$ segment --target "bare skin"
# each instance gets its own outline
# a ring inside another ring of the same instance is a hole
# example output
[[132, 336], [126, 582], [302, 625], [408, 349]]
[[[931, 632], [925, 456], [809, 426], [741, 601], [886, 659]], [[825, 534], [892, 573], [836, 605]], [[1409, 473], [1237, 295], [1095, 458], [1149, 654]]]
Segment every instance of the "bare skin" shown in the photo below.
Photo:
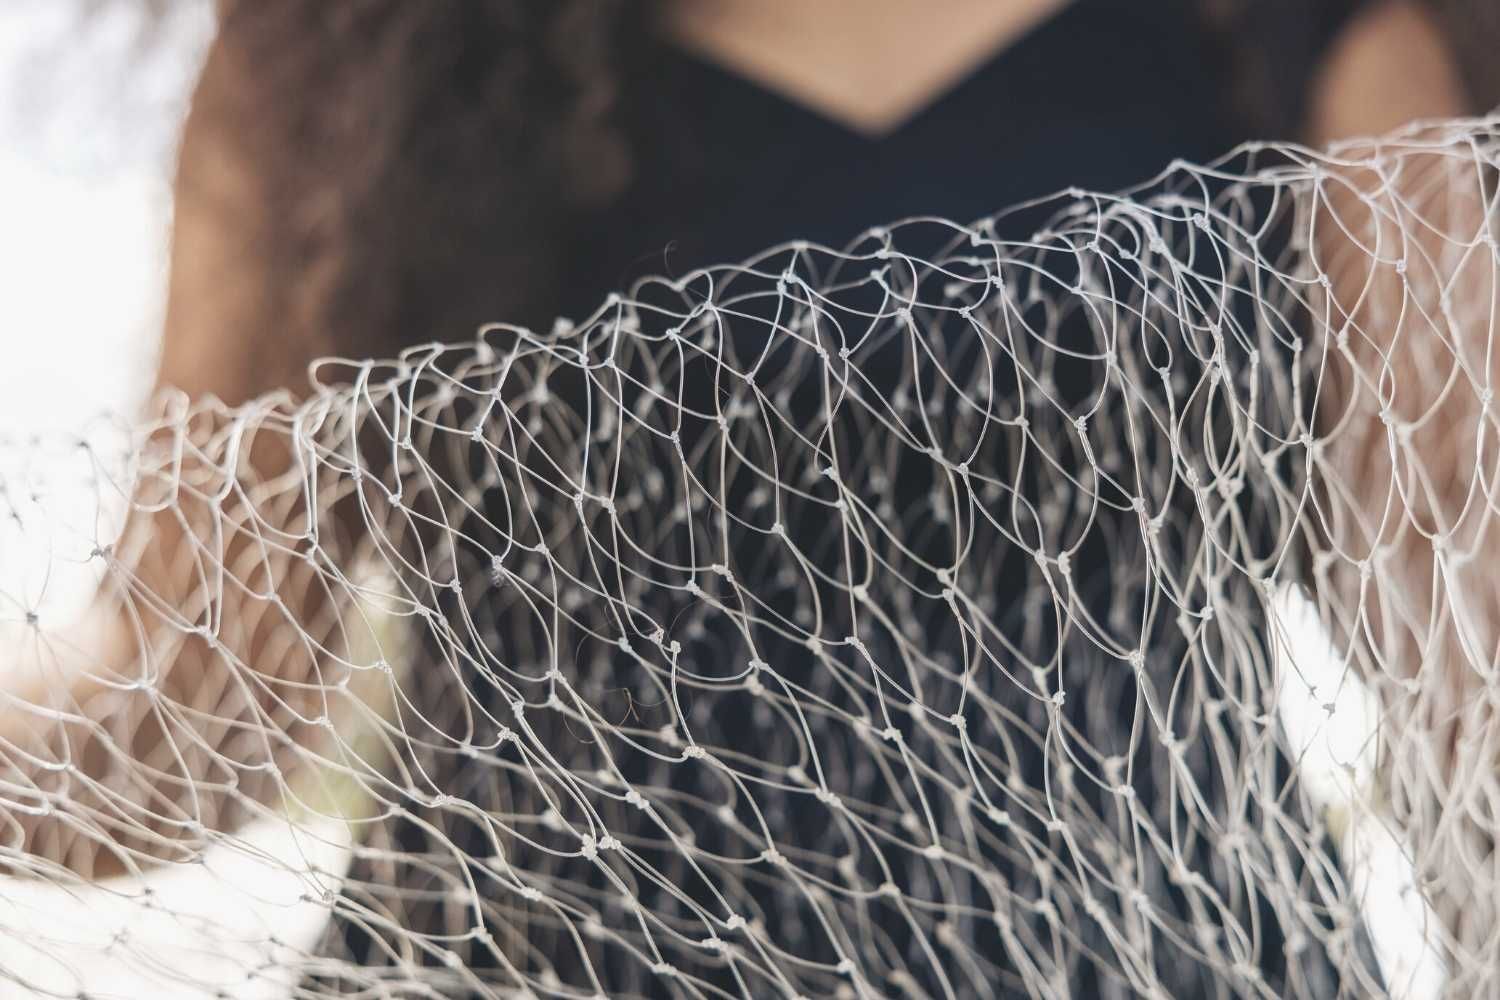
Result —
[[[0, 841], [91, 878], [103, 878], [191, 850], [205, 829], [230, 829], [246, 815], [234, 799], [267, 800], [278, 795], [278, 783], [242, 775], [233, 790], [196, 770], [218, 757], [278, 757], [274, 746], [248, 747], [243, 726], [204, 723], [202, 718], [281, 726], [290, 744], [312, 737], [299, 720], [318, 714], [306, 696], [324, 663], [316, 640], [331, 631], [337, 608], [293, 560], [269, 572], [274, 586], [224, 609], [243, 623], [214, 651], [192, 636], [157, 666], [158, 696], [129, 687], [84, 679], [70, 692], [22, 692], [70, 711], [69, 722], [39, 726], [13, 713], [4, 720], [3, 742], [24, 750], [3, 755], [16, 785], [50, 787], [57, 775], [35, 763], [67, 753], [80, 774], [101, 785], [95, 794], [75, 783], [69, 793], [80, 806], [64, 829], [51, 814], [0, 816]], [[1021, 0], [1005, 4], [955, 0], [934, 17], [930, 5], [887, 0], [809, 4], [791, 0], [719, 0], [678, 6], [668, 22], [679, 41], [858, 131], [877, 135], [896, 126], [985, 56], [1021, 36], [1062, 5], [1063, 0]], [[234, 126], [195, 115], [188, 122], [181, 170], [160, 381], [196, 396], [213, 393], [232, 405], [278, 388], [303, 386], [306, 364], [320, 356], [361, 352], [298, 314], [299, 303], [277, 301], [260, 291], [271, 285], [262, 221], [271, 210], [264, 183], [226, 151], [222, 130]], [[1466, 112], [1451, 57], [1433, 23], [1412, 3], [1378, 5], [1352, 25], [1331, 51], [1314, 95], [1309, 142], [1382, 132], [1413, 118]], [[203, 599], [182, 575], [193, 562], [185, 537], [192, 526], [161, 518], [137, 528], [155, 541], [137, 571], [146, 587], [182, 602], [191, 621]], [[163, 626], [104, 613], [97, 655], [127, 678], [143, 633]], [[107, 802], [102, 789], [119, 752], [154, 762], [154, 775]], [[232, 92], [237, 78], [256, 71], [215, 50], [199, 91]], [[252, 456], [260, 478], [285, 470], [288, 454], [269, 440]], [[235, 685], [213, 676], [226, 651], [244, 666]], [[286, 646], [284, 624], [298, 621], [312, 640]], [[89, 826], [81, 818], [111, 808], [120, 815], [117, 823]], [[306, 513], [294, 499], [282, 511], [290, 528]], [[198, 713], [161, 714], [162, 701], [187, 706]], [[110, 752], [101, 734], [131, 733]], [[180, 816], [184, 822], [157, 822], [158, 815]], [[199, 746], [182, 755], [166, 748]]]
[[[1418, 153], [1406, 155], [1394, 181], [1359, 169], [1333, 173], [1314, 221], [1318, 262], [1330, 278], [1332, 328], [1346, 328], [1347, 342], [1331, 353], [1318, 414], [1327, 437], [1319, 502], [1330, 558], [1311, 580], [1335, 634], [1383, 699], [1388, 803], [1398, 827], [1417, 839], [1417, 867], [1441, 922], [1443, 946], [1455, 959], [1449, 983], [1454, 995], [1487, 993], [1485, 946], [1496, 917], [1492, 876], [1496, 830], [1494, 812], [1469, 804], [1492, 780], [1500, 755], [1495, 745], [1493, 667], [1500, 652], [1500, 598], [1493, 575], [1500, 558], [1500, 528], [1493, 515], [1495, 442], [1481, 388], [1500, 378], [1490, 340], [1497, 287], [1491, 256], [1462, 252], [1483, 234], [1489, 212], [1484, 182], [1472, 166]], [[1459, 79], [1442, 39], [1417, 9], [1393, 4], [1355, 21], [1329, 56], [1311, 112], [1313, 142], [1380, 134], [1416, 118], [1436, 118], [1465, 109]], [[1363, 247], [1379, 247], [1383, 262], [1349, 242], [1350, 234]]]

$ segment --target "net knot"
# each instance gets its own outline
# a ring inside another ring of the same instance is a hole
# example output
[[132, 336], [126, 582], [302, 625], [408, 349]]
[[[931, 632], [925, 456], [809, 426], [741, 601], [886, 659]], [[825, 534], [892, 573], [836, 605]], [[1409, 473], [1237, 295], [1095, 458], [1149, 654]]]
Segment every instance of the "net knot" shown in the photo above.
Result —
[[832, 809], [837, 810], [844, 808], [844, 802], [839, 796], [826, 788], [821, 786], [814, 791], [815, 798], [825, 805]]

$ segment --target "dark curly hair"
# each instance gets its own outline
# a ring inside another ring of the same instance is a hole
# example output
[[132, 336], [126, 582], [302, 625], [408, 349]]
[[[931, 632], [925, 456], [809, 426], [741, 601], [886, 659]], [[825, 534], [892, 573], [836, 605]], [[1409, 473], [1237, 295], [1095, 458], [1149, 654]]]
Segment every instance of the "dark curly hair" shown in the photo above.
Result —
[[[240, 398], [283, 386], [298, 387], [309, 353], [388, 357], [410, 342], [460, 338], [487, 320], [543, 323], [558, 313], [559, 277], [586, 214], [616, 196], [630, 175], [630, 149], [620, 118], [632, 82], [648, 53], [656, 5], [610, 0], [411, 2], [404, 0], [221, 0], [219, 27], [192, 102], [179, 160], [172, 286], [167, 313], [168, 384]], [[224, 330], [213, 366], [198, 365], [197, 352], [170, 350], [171, 337], [200, 341], [205, 324]], [[239, 343], [254, 344], [251, 355], [235, 357]]]

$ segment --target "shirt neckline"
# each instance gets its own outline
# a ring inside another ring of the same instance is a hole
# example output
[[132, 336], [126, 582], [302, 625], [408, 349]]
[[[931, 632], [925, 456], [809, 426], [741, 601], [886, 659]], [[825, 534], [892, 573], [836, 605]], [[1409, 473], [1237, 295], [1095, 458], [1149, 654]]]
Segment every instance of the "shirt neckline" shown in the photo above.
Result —
[[767, 110], [813, 124], [851, 144], [873, 147], [900, 137], [918, 128], [1010, 62], [1024, 49], [1040, 43], [1050, 36], [1066, 29], [1074, 14], [1085, 5], [1085, 0], [1069, 0], [1017, 34], [1007, 39], [927, 100], [890, 126], [877, 130], [864, 129], [832, 113], [824, 111], [788, 92], [755, 79], [741, 71], [710, 56], [666, 38], [661, 41], [668, 54], [699, 77], [707, 76], [734, 91], [737, 96], [757, 101]]

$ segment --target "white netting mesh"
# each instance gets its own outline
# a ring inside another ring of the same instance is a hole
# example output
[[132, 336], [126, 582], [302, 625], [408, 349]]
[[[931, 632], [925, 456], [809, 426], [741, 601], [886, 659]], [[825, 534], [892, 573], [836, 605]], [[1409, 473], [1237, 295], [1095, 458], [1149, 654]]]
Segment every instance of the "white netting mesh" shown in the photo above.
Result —
[[[167, 397], [156, 420], [67, 441], [7, 441], [2, 456], [5, 650], [20, 661], [3, 725], [3, 976], [44, 995], [111, 995], [87, 975], [101, 955], [189, 996], [1174, 996], [1489, 995], [1500, 989], [1496, 859], [1496, 640], [1494, 210], [1500, 119], [1435, 124], [1329, 153], [1258, 145], [1208, 168], [1182, 166], [1123, 196], [1073, 192], [966, 226], [930, 218], [883, 227], [841, 250], [795, 243], [678, 281], [649, 280], [545, 334], [497, 325], [470, 342], [418, 347], [396, 361], [324, 363], [316, 396], [237, 407]], [[49, 885], [86, 893], [107, 934], [39, 916]], [[85, 615], [68, 616], [60, 592], [97, 585]], [[160, 926], [182, 951], [168, 962], [144, 938]], [[83, 881], [123, 869], [143, 871], [85, 890]], [[185, 865], [197, 889], [170, 888]]]

